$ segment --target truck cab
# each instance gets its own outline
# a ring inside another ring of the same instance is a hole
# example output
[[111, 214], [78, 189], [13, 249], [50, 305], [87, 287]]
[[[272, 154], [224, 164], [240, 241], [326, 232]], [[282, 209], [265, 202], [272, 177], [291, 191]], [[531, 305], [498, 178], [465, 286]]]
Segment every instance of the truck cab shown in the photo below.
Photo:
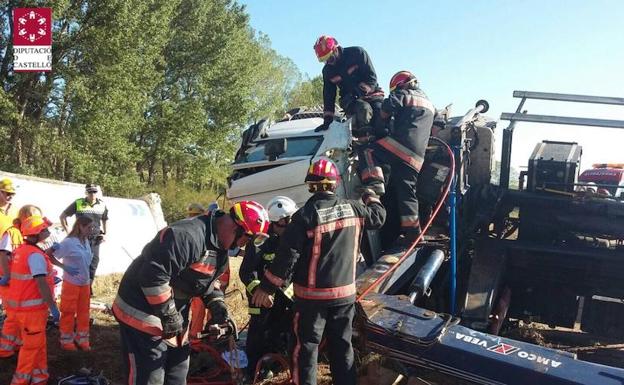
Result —
[[350, 121], [334, 121], [328, 130], [320, 132], [313, 131], [323, 122], [322, 112], [313, 112], [296, 113], [289, 119], [270, 124], [264, 121], [249, 127], [243, 134], [241, 146], [231, 167], [232, 171], [228, 179], [227, 198], [232, 201], [255, 200], [264, 206], [272, 198], [278, 195], [288, 196], [300, 206], [311, 196], [304, 181], [308, 169], [311, 163], [320, 157], [327, 157], [335, 163], [341, 175], [341, 179], [336, 193], [342, 197], [351, 197], [360, 182], [349, 155], [351, 144], [351, 132]]

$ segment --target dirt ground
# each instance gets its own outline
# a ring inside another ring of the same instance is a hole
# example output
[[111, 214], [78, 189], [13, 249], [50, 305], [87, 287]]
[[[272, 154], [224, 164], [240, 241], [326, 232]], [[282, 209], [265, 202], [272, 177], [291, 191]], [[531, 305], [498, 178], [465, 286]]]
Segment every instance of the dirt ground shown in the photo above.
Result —
[[[111, 385], [121, 385], [121, 363], [118, 327], [116, 322], [108, 311], [92, 310], [91, 315], [94, 320], [91, 332], [92, 352], [69, 352], [59, 349], [58, 330], [52, 327], [48, 332], [48, 364], [51, 377], [50, 385], [56, 385], [59, 379], [75, 373], [81, 368], [89, 368], [94, 372], [101, 373], [111, 381]], [[360, 373], [358, 383], [364, 385], [448, 385], [465, 383], [437, 374], [424, 371], [410, 378], [399, 375], [403, 371], [395, 363], [378, 355], [371, 354], [361, 358]], [[234, 257], [231, 261], [232, 276], [230, 286], [227, 291], [226, 300], [236, 323], [242, 329], [247, 325], [248, 319], [244, 285], [238, 279], [238, 268], [242, 259]], [[94, 287], [95, 296], [93, 303], [98, 302], [110, 305], [114, 298], [121, 276], [117, 274], [97, 278]], [[16, 362], [16, 357], [8, 359], [0, 359], [0, 384], [9, 384]], [[331, 385], [328, 365], [321, 363], [319, 367], [318, 380], [319, 385]], [[279, 385], [285, 376], [281, 375], [270, 381], [265, 381], [263, 385]]]

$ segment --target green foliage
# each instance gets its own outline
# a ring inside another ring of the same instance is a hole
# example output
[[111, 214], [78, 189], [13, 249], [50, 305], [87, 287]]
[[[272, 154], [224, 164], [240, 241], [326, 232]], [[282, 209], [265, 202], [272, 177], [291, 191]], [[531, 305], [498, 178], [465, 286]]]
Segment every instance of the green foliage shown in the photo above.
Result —
[[[186, 208], [191, 203], [198, 203], [207, 208], [211, 202], [217, 201], [218, 195], [211, 191], [199, 191], [190, 189], [186, 186], [175, 181], [172, 181], [165, 186], [159, 186], [154, 190], [161, 196], [162, 202], [162, 208], [166, 220], [168, 224], [186, 217]], [[223, 207], [223, 199], [219, 198], [218, 204]]]
[[0, 37], [0, 46], [8, 48], [0, 53], [0, 137], [6, 145], [0, 149], [3, 170], [83, 183], [96, 181], [110, 194], [129, 196], [156, 189], [163, 192], [169, 215], [174, 218], [178, 203], [183, 206], [198, 192], [223, 190], [240, 131], [251, 121], [285, 112], [291, 94], [297, 89], [297, 98], [304, 100], [306, 82], [301, 83], [299, 73], [293, 62], [272, 50], [268, 37], [252, 30], [244, 7], [231, 0], [191, 0], [21, 1], [18, 5], [52, 7], [54, 16], [52, 73], [16, 73], [12, 71], [11, 14], [18, 1], [0, 0], [0, 29], [11, 32]]
[[320, 75], [308, 80], [299, 82], [290, 93], [289, 98], [288, 108], [292, 108], [301, 106], [314, 107], [312, 106], [322, 105], [323, 101], [323, 96], [322, 92], [323, 88], [323, 82], [322, 75]]

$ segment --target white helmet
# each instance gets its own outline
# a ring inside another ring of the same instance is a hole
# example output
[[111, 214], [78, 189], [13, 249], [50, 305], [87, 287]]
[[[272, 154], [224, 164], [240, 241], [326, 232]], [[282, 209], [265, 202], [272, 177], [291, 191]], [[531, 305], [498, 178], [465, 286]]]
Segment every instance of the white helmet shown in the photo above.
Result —
[[278, 222], [280, 219], [292, 216], [292, 215], [298, 208], [295, 202], [291, 199], [287, 197], [283, 196], [276, 196], [268, 202], [267, 207], [270, 222]]

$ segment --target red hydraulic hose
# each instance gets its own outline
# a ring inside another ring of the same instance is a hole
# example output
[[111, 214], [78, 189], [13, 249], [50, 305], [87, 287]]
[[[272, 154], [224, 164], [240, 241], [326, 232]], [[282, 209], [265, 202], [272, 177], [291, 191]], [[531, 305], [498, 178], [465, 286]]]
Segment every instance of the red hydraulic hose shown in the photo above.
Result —
[[440, 209], [444, 203], [449, 192], [455, 173], [455, 161], [453, 152], [447, 143], [438, 138], [432, 137], [430, 138], [442, 144], [446, 149], [450, 159], [450, 172], [447, 177], [446, 185], [441, 196], [421, 233], [408, 249], [404, 253], [399, 260], [382, 275], [378, 278], [362, 293], [357, 297], [356, 301], [360, 301], [399, 267], [410, 254], [415, 247], [419, 243], [437, 215]]

